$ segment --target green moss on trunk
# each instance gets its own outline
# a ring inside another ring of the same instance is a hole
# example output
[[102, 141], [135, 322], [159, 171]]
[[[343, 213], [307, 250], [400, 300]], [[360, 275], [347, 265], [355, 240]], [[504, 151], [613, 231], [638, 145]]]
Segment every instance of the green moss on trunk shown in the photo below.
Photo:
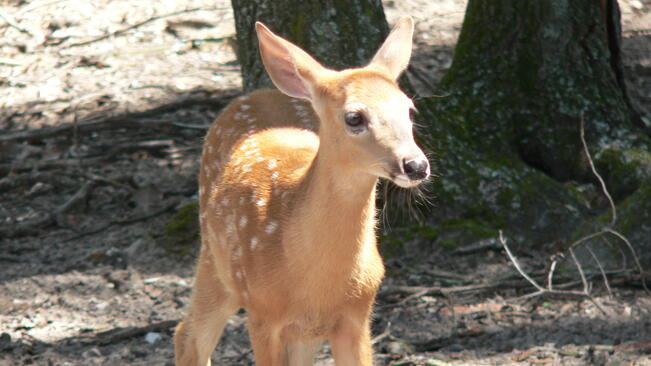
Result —
[[587, 141], [601, 171], [606, 177], [618, 199], [624, 199], [649, 177], [647, 155], [649, 140], [629, 119], [630, 113], [611, 66], [611, 57], [603, 14], [598, 2], [583, 0], [574, 1], [502, 0], [470, 0], [457, 46], [453, 64], [441, 84], [449, 96], [422, 100], [418, 106], [431, 134], [430, 145], [440, 162], [440, 180], [435, 184], [439, 202], [433, 212], [436, 219], [460, 218], [481, 221], [492, 227], [505, 229], [516, 243], [538, 245], [571, 235], [579, 224], [594, 217], [594, 211], [574, 182], [595, 182], [581, 144], [579, 123], [584, 119]]

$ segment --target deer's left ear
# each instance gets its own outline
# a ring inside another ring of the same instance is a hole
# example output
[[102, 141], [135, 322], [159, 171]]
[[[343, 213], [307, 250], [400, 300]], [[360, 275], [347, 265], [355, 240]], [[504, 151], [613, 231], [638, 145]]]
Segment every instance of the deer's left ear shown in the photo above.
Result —
[[375, 68], [378, 67], [386, 71], [396, 80], [406, 68], [410, 60], [411, 54], [414, 26], [414, 22], [412, 18], [408, 16], [400, 19], [394, 27], [383, 44], [370, 62], [369, 67]]
[[321, 74], [326, 72], [324, 68], [314, 59], [304, 51], [290, 42], [276, 35], [260, 22], [256, 22], [256, 29], [260, 51], [264, 66], [275, 85], [284, 93], [292, 97], [312, 100], [314, 96], [313, 93], [314, 86]]

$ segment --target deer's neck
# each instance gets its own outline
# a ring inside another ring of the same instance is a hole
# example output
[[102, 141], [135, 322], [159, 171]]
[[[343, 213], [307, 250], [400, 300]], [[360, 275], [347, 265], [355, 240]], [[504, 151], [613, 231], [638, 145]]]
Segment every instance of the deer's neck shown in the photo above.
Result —
[[310, 273], [320, 273], [331, 278], [319, 279], [333, 281], [337, 276], [348, 277], [362, 270], [366, 262], [372, 261], [376, 262], [379, 258], [375, 242], [375, 189], [377, 177], [355, 170], [347, 157], [334, 149], [328, 150], [327, 145], [322, 143], [314, 161], [297, 193], [299, 198], [293, 214], [296, 225], [293, 225], [293, 250], [289, 249], [290, 261], [293, 252], [297, 257], [293, 258], [296, 262], [309, 263], [303, 270]]

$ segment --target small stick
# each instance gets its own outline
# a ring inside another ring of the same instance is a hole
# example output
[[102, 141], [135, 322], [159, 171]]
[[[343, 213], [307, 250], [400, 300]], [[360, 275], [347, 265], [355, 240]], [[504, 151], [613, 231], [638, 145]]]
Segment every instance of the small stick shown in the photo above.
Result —
[[548, 276], [548, 284], [547, 288], [550, 290], [553, 290], [552, 286], [553, 280], [553, 274], [555, 270], [557, 262], [557, 261], [558, 260], [554, 259], [550, 267], [549, 273]]
[[606, 229], [607, 232], [617, 237], [623, 241], [628, 247], [633, 256], [635, 263], [640, 274], [641, 280], [643, 287], [648, 294], [651, 294], [651, 292], [648, 288], [646, 283], [645, 276], [646, 272], [645, 272], [633, 247], [629, 240], [623, 235], [617, 231], [610, 229]]
[[583, 284], [584, 292], [586, 295], [590, 293], [589, 285], [587, 281], [581, 265], [576, 256], [572, 248], [570, 248], [569, 251], [572, 258], [575, 264], [580, 275], [581, 281]]
[[609, 294], [609, 297], [613, 298], [613, 294], [606, 274], [600, 262], [595, 254], [589, 246], [586, 246], [586, 248], [596, 263], [599, 269], [601, 274], [604, 281], [604, 283]]
[[0, 18], [1, 18], [10, 26], [14, 28], [22, 33], [29, 35], [30, 37], [34, 37], [34, 35], [30, 32], [24, 28], [20, 27], [12, 17], [4, 12], [4, 11], [0, 10]]
[[610, 204], [612, 211], [611, 228], [616, 224], [617, 218], [616, 206], [608, 190], [604, 181], [601, 176], [597, 171], [594, 164], [585, 139], [584, 124], [584, 120], [585, 119], [581, 118], [580, 123], [580, 136], [582, 143], [584, 151], [588, 160], [590, 166], [593, 173], [599, 181], [602, 189], [602, 191], [607, 198]]
[[62, 49], [82, 46], [116, 36], [126, 32], [137, 28], [148, 23], [158, 20], [186, 13], [200, 11], [207, 11], [224, 10], [228, 8], [191, 8], [193, 9], [188, 9], [174, 12], [162, 15], [152, 17], [145, 20], [132, 25], [113, 32], [109, 33], [103, 35], [86, 41], [75, 43], [70, 44], [66, 46], [62, 47]]
[[525, 272], [523, 271], [515, 257], [511, 252], [507, 244], [505, 239], [504, 239], [502, 231], [500, 229], [499, 234], [499, 240], [506, 252], [509, 258], [514, 265], [518, 272], [537, 289], [542, 292], [547, 291], [542, 287]]

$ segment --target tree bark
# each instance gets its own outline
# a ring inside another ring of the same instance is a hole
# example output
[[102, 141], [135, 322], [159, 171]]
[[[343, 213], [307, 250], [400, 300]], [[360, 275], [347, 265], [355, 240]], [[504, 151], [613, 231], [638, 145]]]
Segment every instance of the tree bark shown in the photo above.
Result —
[[299, 0], [232, 0], [237, 34], [237, 55], [241, 65], [244, 92], [259, 88], [272, 86], [260, 60], [254, 25], [255, 21], [261, 21], [276, 33], [299, 45], [327, 67], [337, 69], [363, 66], [369, 61], [388, 33], [389, 29], [380, 0], [325, 0], [321, 1]]
[[443, 222], [455, 218], [466, 223], [465, 228], [480, 225], [496, 230], [503, 227], [520, 242], [535, 245], [569, 237], [581, 222], [594, 217], [595, 209], [606, 209], [605, 201], [594, 200], [600, 193], [597, 187], [587, 195], [576, 182], [589, 183], [596, 182], [582, 148], [579, 123], [584, 119], [586, 136], [592, 156], [618, 202], [629, 196], [650, 176], [649, 138], [632, 120], [632, 113], [618, 73], [619, 57], [616, 33], [619, 28], [615, 0], [592, 1], [588, 0], [469, 0], [452, 67], [439, 85], [449, 93], [446, 97], [424, 100], [418, 107], [429, 122], [432, 148], [437, 151], [441, 167], [441, 179], [435, 183], [439, 201], [433, 215]]
[[442, 85], [452, 91], [463, 91], [465, 100], [474, 100], [490, 107], [481, 110], [487, 114], [484, 118], [474, 119], [472, 127], [483, 135], [508, 138], [509, 146], [517, 151], [524, 161], [561, 181], [582, 178], [586, 172], [585, 159], [580, 155], [579, 120], [584, 118], [589, 142], [596, 143], [599, 139], [619, 140], [623, 132], [632, 131], [631, 114], [614, 66], [619, 64], [618, 45], [610, 42], [607, 21], [611, 19], [599, 3], [589, 0], [557, 1], [471, 0], [468, 4], [465, 21], [455, 52], [454, 62]]

